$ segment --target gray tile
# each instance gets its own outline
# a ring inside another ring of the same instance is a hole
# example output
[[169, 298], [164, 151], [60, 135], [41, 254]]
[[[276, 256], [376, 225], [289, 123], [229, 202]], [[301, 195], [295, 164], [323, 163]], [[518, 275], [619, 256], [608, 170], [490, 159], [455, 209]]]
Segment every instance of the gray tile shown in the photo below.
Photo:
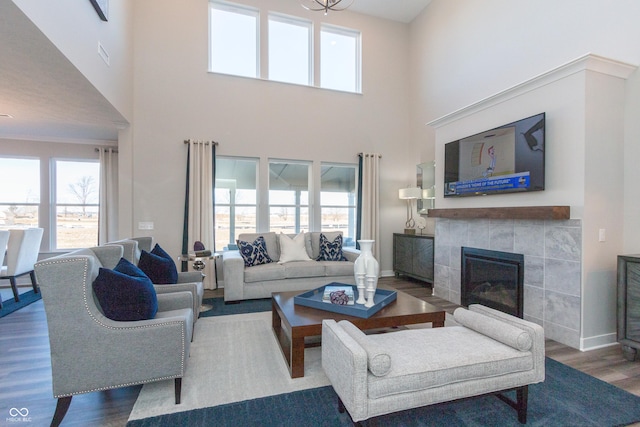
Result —
[[475, 220], [469, 223], [468, 230], [468, 238], [466, 246], [477, 248], [489, 248], [491, 223], [490, 220], [481, 220]]
[[524, 286], [524, 313], [525, 317], [528, 316], [538, 319], [541, 321], [544, 319], [544, 293], [543, 289], [535, 287], [529, 286]]
[[436, 264], [434, 267], [434, 288], [440, 288], [449, 289], [450, 285], [449, 284], [449, 267], [441, 265]]
[[452, 246], [450, 249], [450, 267], [452, 268], [456, 268], [459, 270], [461, 267], [461, 247], [459, 246]]
[[498, 251], [513, 252], [514, 248], [514, 228], [512, 220], [506, 220], [498, 221], [495, 220], [491, 221], [490, 236], [490, 249]]
[[522, 221], [514, 225], [514, 252], [539, 257], [544, 256], [544, 221], [534, 221], [526, 222]]
[[581, 263], [578, 262], [554, 259], [546, 259], [544, 268], [545, 286], [545, 290], [555, 291], [574, 296], [581, 296]]
[[563, 294], [556, 292], [545, 291], [545, 322], [550, 322], [564, 327], [569, 329], [576, 330], [580, 329], [580, 297]]
[[437, 237], [434, 241], [435, 243], [434, 248], [435, 246], [434, 253], [434, 263], [445, 266], [450, 266], [450, 253], [451, 249], [450, 245], [443, 244]]
[[452, 246], [464, 246], [467, 244], [468, 236], [468, 229], [469, 221], [463, 220], [452, 220], [450, 224], [450, 242]]
[[459, 268], [450, 268], [449, 271], [449, 288], [454, 292], [461, 293], [461, 272]]
[[544, 265], [544, 258], [540, 257], [533, 256], [529, 256], [525, 255], [524, 280], [524, 284], [529, 286], [533, 286], [543, 288], [545, 279], [544, 272], [545, 272]]
[[580, 261], [582, 244], [581, 235], [581, 228], [574, 227], [549, 226], [545, 228], [545, 257], [551, 258], [575, 261]]
[[437, 241], [444, 245], [450, 245], [450, 235], [449, 230], [450, 220], [441, 218], [436, 218], [435, 230], [435, 234]]
[[550, 339], [574, 348], [579, 349], [580, 347], [580, 334], [579, 330], [567, 328], [552, 322], [545, 321], [543, 326], [545, 333], [545, 338]]

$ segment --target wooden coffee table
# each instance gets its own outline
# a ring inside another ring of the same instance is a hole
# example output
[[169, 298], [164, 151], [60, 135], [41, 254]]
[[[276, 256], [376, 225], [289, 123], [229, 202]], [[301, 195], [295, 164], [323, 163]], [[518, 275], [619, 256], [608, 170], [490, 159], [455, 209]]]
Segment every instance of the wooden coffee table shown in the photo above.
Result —
[[322, 319], [348, 320], [360, 329], [364, 330], [424, 323], [432, 323], [432, 327], [443, 327], [445, 320], [445, 311], [401, 291], [397, 291], [397, 300], [393, 302], [368, 318], [361, 318], [294, 304], [294, 298], [300, 291], [272, 293], [272, 327], [282, 351], [292, 378], [304, 377], [304, 359], [305, 337], [320, 336], [322, 331]]

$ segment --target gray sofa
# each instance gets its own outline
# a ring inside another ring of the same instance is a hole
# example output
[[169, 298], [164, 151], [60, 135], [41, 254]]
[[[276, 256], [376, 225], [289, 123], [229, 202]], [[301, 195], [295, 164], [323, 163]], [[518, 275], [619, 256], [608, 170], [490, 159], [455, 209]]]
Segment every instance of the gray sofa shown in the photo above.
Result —
[[[253, 233], [239, 234], [238, 240], [252, 242], [260, 236], [264, 237], [269, 257], [275, 262], [267, 264], [245, 267], [243, 259], [238, 250], [224, 252], [222, 260], [224, 283], [224, 296], [225, 302], [239, 301], [248, 299], [269, 298], [273, 292], [298, 291], [313, 289], [334, 282], [354, 284], [354, 261], [359, 255], [359, 251], [354, 248], [348, 247], [342, 247], [343, 254], [348, 261], [316, 261], [320, 251], [320, 232], [305, 232], [305, 246], [307, 254], [312, 260], [308, 261], [293, 261], [279, 264], [280, 250], [277, 233], [272, 232], [266, 233]], [[333, 240], [341, 232], [322, 232], [329, 240]]]
[[122, 246], [104, 246], [79, 250], [37, 262], [34, 267], [36, 276], [41, 289], [48, 326], [50, 344], [53, 394], [58, 401], [52, 424], [57, 425], [61, 422], [71, 402], [72, 395], [170, 379], [175, 379], [175, 404], [180, 402], [181, 380], [185, 373], [193, 330], [193, 298], [190, 292], [178, 292], [157, 295], [158, 311], [153, 319], [133, 321], [115, 321], [105, 317], [95, 297], [92, 285], [101, 267], [112, 269], [122, 257], [123, 251]]
[[[455, 326], [406, 330], [368, 336], [347, 321], [324, 320], [322, 332], [322, 366], [338, 396], [340, 411], [346, 409], [354, 422], [398, 411], [484, 394], [498, 394], [518, 411], [518, 421], [526, 423], [528, 385], [544, 381], [545, 373], [544, 348], [544, 330], [538, 325], [480, 305], [470, 305], [468, 310], [460, 307], [454, 312]], [[501, 393], [508, 390], [516, 390], [516, 402], [512, 401]]]

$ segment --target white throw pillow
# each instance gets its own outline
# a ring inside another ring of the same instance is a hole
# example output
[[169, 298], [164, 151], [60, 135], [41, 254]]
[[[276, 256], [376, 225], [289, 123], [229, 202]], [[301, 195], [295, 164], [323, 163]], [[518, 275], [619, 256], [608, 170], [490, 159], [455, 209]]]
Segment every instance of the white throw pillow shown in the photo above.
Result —
[[291, 238], [281, 232], [279, 236], [280, 250], [280, 256], [279, 263], [284, 263], [292, 261], [307, 261], [311, 260], [308, 255], [305, 246], [305, 241], [304, 232], [302, 232], [293, 238]]

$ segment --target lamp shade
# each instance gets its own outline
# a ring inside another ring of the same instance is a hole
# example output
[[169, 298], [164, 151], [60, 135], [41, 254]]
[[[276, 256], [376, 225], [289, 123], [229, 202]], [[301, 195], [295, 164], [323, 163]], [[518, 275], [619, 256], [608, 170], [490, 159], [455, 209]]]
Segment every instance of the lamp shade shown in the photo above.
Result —
[[422, 191], [420, 188], [416, 187], [406, 187], [408, 188], [403, 188], [399, 190], [399, 199], [404, 199], [402, 200], [411, 199], [420, 199], [422, 196]]
[[422, 190], [422, 199], [434, 199], [435, 197], [435, 188], [433, 187], [425, 189]]

